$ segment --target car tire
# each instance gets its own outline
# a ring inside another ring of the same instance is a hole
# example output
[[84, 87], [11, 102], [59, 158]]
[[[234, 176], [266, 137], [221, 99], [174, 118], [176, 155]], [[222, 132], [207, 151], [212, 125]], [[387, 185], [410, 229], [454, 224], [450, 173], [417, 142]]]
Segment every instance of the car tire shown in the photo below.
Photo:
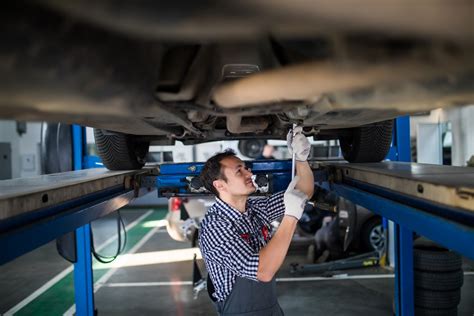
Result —
[[460, 301], [461, 295], [460, 288], [452, 291], [433, 291], [417, 288], [415, 288], [415, 306], [423, 308], [432, 309], [447, 309], [456, 308]]
[[378, 251], [382, 250], [385, 245], [386, 239], [385, 241], [385, 236], [383, 231], [382, 222], [381, 218], [376, 217], [371, 219], [364, 224], [361, 230], [360, 238], [361, 242], [361, 249], [364, 251], [373, 251], [378, 250]]
[[413, 253], [414, 265], [415, 269], [424, 271], [441, 272], [457, 271], [462, 269], [462, 257], [456, 253], [453, 252], [446, 249], [434, 246], [419, 246], [415, 246]]
[[246, 140], [240, 140], [238, 143], [238, 148], [241, 154], [250, 158], [254, 159], [258, 157], [262, 154], [264, 148], [267, 143], [267, 141], [266, 140], [254, 139], [250, 139]]
[[353, 163], [374, 162], [379, 162], [385, 158], [389, 150], [392, 139], [393, 124], [393, 120], [388, 120], [350, 129], [350, 135], [344, 135], [339, 137], [340, 145], [343, 157], [348, 161]]
[[98, 154], [106, 168], [110, 170], [126, 170], [141, 169], [145, 164], [147, 155], [149, 148], [149, 142], [145, 141], [138, 141], [131, 135], [115, 133], [113, 134], [106, 134], [102, 129], [94, 129], [94, 135]]
[[[438, 309], [424, 308], [415, 306], [415, 315], [418, 316], [457, 316], [457, 307], [446, 309]], [[395, 299], [392, 299], [392, 316], [396, 316], [396, 306]]]
[[456, 308], [444, 309], [434, 309], [422, 308], [416, 307], [415, 310], [415, 315], [418, 316], [454, 316], [458, 315], [457, 310], [457, 306]]
[[445, 272], [437, 272], [415, 271], [414, 275], [415, 287], [429, 290], [440, 291], [450, 291], [458, 289], [462, 287], [463, 283], [463, 270], [455, 270], [457, 271]]

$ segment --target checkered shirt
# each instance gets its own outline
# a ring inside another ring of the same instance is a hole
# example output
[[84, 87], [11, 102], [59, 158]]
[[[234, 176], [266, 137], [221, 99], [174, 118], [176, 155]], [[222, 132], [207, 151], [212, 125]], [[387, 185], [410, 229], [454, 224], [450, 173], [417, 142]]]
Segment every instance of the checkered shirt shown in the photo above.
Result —
[[[215, 289], [214, 297], [219, 301], [224, 301], [230, 293], [237, 276], [257, 281], [257, 273], [259, 261], [259, 250], [264, 247], [271, 237], [271, 222], [278, 220], [284, 215], [284, 203], [283, 199], [284, 191], [265, 198], [252, 198], [247, 201], [246, 212], [242, 213], [216, 197], [216, 202], [207, 212], [201, 224], [199, 239], [200, 247], [205, 263]], [[262, 232], [263, 225], [268, 233], [266, 241]]]

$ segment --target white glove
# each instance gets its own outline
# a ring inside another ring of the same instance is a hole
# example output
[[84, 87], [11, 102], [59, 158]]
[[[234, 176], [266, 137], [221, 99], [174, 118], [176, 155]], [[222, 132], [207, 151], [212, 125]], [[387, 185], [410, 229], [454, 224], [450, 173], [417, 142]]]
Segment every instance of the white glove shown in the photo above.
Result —
[[284, 200], [285, 210], [284, 214], [294, 217], [298, 220], [300, 219], [304, 210], [305, 205], [308, 198], [305, 193], [295, 189], [295, 187], [300, 177], [296, 176], [290, 183], [284, 195]]
[[[287, 142], [288, 150], [291, 156], [295, 151], [296, 160], [301, 161], [306, 161], [309, 155], [310, 151], [310, 144], [306, 137], [302, 133], [302, 127], [298, 125], [294, 130], [290, 130], [287, 135]], [[292, 135], [295, 134], [295, 136]]]

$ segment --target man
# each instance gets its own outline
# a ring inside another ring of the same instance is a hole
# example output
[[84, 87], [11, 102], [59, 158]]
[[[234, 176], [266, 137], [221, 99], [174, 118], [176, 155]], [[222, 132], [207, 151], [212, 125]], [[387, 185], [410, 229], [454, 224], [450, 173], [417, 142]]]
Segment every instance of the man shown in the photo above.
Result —
[[[296, 128], [294, 138], [290, 133], [288, 139], [288, 149], [296, 154], [296, 176], [286, 191], [277, 193], [267, 198], [257, 199], [247, 199], [255, 191], [251, 170], [232, 152], [224, 152], [211, 157], [206, 163], [201, 174], [205, 187], [216, 195], [216, 203], [210, 208], [202, 222], [199, 239], [201, 251], [209, 273], [208, 282], [208, 289], [220, 315], [284, 315], [278, 303], [275, 288], [275, 276], [285, 257], [298, 221], [302, 214], [307, 199], [312, 196], [314, 188], [313, 174], [307, 161], [311, 144], [301, 132], [301, 128]], [[278, 229], [271, 237], [270, 222], [281, 219]]]

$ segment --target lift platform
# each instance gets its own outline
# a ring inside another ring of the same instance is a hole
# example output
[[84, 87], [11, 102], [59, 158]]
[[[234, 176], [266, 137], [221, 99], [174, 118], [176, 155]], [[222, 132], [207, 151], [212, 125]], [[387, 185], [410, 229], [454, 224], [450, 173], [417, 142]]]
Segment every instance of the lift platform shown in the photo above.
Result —
[[103, 169], [89, 169], [34, 177], [0, 181], [0, 265], [40, 246], [92, 221], [108, 214], [126, 205], [133, 199], [145, 193], [155, 189], [154, 184], [155, 179], [153, 175], [159, 171], [156, 167], [135, 171], [110, 171]]
[[474, 258], [474, 249], [471, 245], [474, 241], [474, 168], [459, 167], [397, 162], [381, 162], [383, 163], [361, 164], [334, 163], [322, 164], [322, 168], [329, 168], [327, 181], [323, 181], [319, 184], [336, 191], [339, 195], [376, 213], [418, 233], [449, 248], [464, 254], [470, 258]]

